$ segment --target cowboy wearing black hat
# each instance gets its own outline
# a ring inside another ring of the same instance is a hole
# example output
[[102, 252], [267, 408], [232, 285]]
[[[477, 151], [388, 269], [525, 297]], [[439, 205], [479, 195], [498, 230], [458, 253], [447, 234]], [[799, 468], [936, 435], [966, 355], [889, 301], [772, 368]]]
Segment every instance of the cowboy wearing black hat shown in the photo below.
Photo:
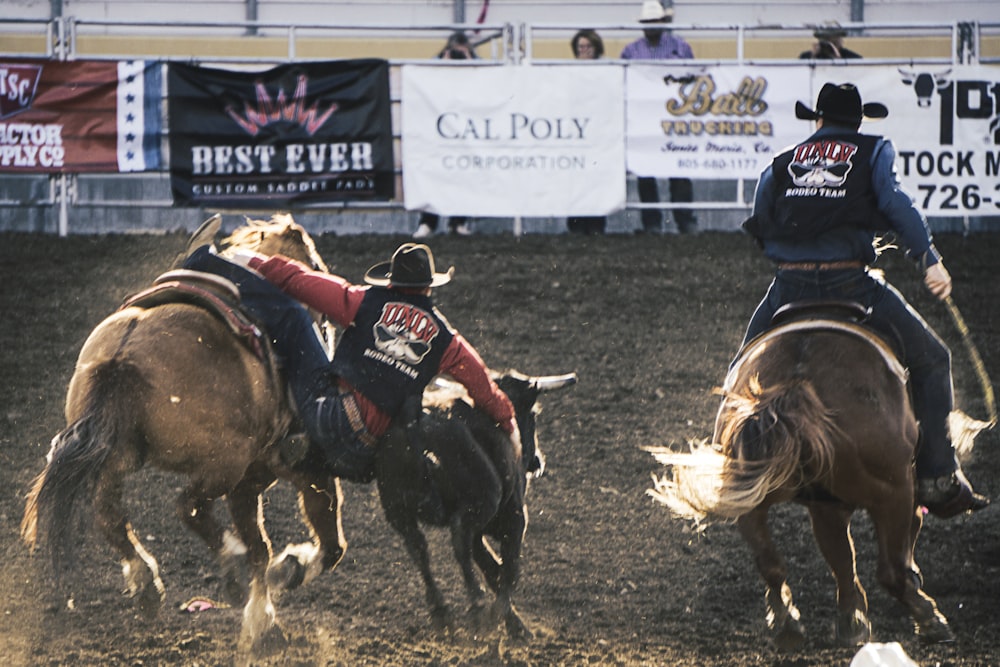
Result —
[[[268, 257], [242, 251], [225, 260], [209, 245], [197, 249], [184, 261], [184, 268], [210, 272], [228, 278], [239, 286], [242, 304], [260, 321], [275, 346], [314, 454], [322, 452], [326, 469], [333, 475], [357, 482], [368, 482], [374, 477], [374, 448], [409, 396], [420, 396], [435, 374], [446, 373], [465, 386], [476, 407], [488, 414], [510, 436], [512, 447], [520, 449], [520, 438], [510, 401], [491, 379], [483, 360], [469, 342], [450, 326], [431, 301], [432, 288], [449, 283], [454, 271], [437, 272], [430, 247], [409, 242], [400, 246], [389, 261], [370, 267], [364, 278], [369, 285], [355, 285], [338, 276], [314, 270], [282, 256]], [[328, 316], [344, 329], [331, 361], [317, 335], [311, 317], [302, 304]]]
[[798, 101], [795, 108], [797, 118], [816, 121], [816, 131], [801, 143], [777, 156], [761, 175], [757, 184], [753, 211], [743, 227], [757, 239], [766, 255], [777, 264], [776, 277], [748, 324], [744, 344], [767, 329], [776, 310], [784, 304], [801, 299], [847, 299], [859, 302], [871, 311], [867, 324], [900, 346], [902, 362], [909, 371], [914, 410], [921, 426], [921, 441], [916, 461], [918, 501], [937, 516], [946, 517], [985, 507], [989, 501], [973, 491], [956, 461], [947, 423], [953, 404], [950, 351], [894, 287], [866, 269], [877, 257], [876, 233], [894, 231], [924, 275], [926, 286], [941, 300], [951, 293], [951, 279], [932, 240], [926, 221], [900, 186], [894, 166], [895, 149], [891, 141], [881, 136], [858, 133], [862, 121], [886, 118], [888, 111], [882, 103], [864, 103], [855, 85], [826, 83], [819, 92], [815, 110]]

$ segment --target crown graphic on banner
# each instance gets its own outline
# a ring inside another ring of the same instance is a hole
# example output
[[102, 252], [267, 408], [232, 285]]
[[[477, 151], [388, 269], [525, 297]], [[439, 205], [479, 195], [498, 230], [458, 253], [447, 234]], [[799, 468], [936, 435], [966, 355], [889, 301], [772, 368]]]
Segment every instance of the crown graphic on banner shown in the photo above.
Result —
[[245, 102], [242, 116], [231, 105], [226, 107], [226, 113], [251, 136], [256, 136], [262, 127], [279, 122], [291, 122], [299, 125], [311, 136], [321, 127], [338, 108], [337, 104], [333, 103], [320, 114], [317, 103], [307, 108], [305, 101], [308, 85], [308, 77], [299, 74], [294, 92], [290, 100], [286, 95], [285, 90], [279, 88], [277, 99], [273, 99], [262, 81], [255, 82], [256, 96], [256, 108]]

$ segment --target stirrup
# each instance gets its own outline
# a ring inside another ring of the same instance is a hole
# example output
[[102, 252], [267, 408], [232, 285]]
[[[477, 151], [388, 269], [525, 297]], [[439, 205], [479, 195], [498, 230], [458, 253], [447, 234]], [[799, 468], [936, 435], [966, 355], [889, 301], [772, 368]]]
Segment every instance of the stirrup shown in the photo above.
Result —
[[940, 518], [950, 518], [962, 513], [981, 510], [990, 504], [990, 499], [980, 494], [976, 493], [960, 470], [935, 478], [917, 480], [917, 497], [918, 503], [927, 508], [930, 513]]

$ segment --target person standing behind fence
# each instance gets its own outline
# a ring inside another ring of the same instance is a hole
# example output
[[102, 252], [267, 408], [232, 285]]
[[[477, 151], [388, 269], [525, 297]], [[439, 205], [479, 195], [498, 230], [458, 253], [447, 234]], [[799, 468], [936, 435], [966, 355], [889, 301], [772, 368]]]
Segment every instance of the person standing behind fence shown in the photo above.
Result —
[[848, 32], [836, 22], [831, 22], [815, 29], [813, 35], [817, 40], [810, 49], [799, 54], [799, 59], [858, 59], [863, 58], [860, 54], [845, 47], [842, 41]]
[[[462, 31], [455, 31], [448, 39], [445, 45], [437, 56], [438, 59], [447, 60], [470, 60], [479, 59], [467, 35]], [[440, 215], [424, 211], [419, 215], [417, 230], [413, 234], [413, 239], [421, 239], [429, 237], [436, 232], [440, 219]], [[464, 236], [472, 235], [472, 231], [470, 227], [466, 216], [455, 216], [449, 219], [449, 229], [452, 234]]]
[[[659, 25], [673, 22], [673, 7], [664, 8], [658, 0], [645, 0], [640, 11], [639, 22], [650, 26], [643, 30], [644, 37], [626, 45], [621, 54], [621, 58], [627, 60], [649, 60], [694, 59], [693, 50], [684, 39], [673, 34], [670, 30]], [[672, 203], [689, 203], [693, 201], [693, 186], [691, 180], [686, 178], [670, 178], [669, 183]], [[660, 199], [656, 177], [638, 176], [637, 181], [639, 198], [642, 203], [658, 203]], [[697, 220], [691, 209], [675, 209], [673, 216], [680, 233], [697, 233]], [[640, 212], [644, 232], [657, 233], [662, 232], [663, 213], [656, 209], [644, 209]]]
[[[596, 60], [602, 58], [605, 52], [602, 38], [594, 30], [584, 29], [577, 32], [571, 39], [571, 47], [574, 57], [581, 60]], [[573, 233], [588, 234], [604, 234], [606, 227], [607, 216], [572, 216], [567, 219], [567, 230]]]

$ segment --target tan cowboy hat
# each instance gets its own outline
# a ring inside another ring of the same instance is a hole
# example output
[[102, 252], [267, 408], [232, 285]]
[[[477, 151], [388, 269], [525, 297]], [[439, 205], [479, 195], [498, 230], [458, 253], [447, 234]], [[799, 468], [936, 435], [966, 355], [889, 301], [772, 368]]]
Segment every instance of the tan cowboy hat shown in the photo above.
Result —
[[454, 267], [443, 273], [436, 272], [433, 255], [429, 247], [423, 244], [405, 243], [396, 250], [390, 261], [379, 263], [369, 268], [364, 277], [365, 282], [373, 285], [414, 288], [435, 287], [448, 283], [452, 278]]
[[672, 7], [664, 8], [659, 0], [645, 0], [642, 5], [638, 21], [642, 23], [661, 22], [672, 20], [674, 12]]

